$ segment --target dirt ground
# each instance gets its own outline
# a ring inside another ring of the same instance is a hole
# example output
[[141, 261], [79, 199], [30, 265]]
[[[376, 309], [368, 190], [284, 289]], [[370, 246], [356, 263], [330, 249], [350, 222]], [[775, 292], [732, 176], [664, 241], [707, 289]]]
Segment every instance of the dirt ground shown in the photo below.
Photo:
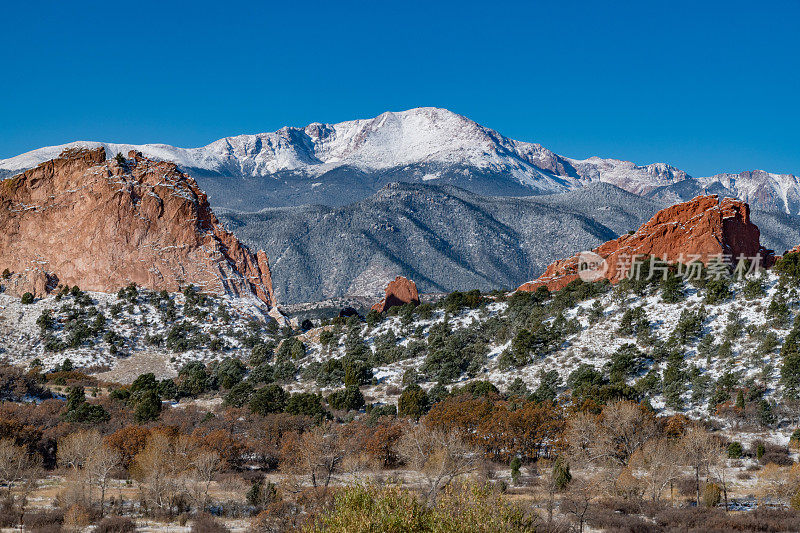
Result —
[[154, 374], [157, 379], [173, 378], [177, 376], [177, 372], [173, 367], [169, 361], [169, 356], [166, 352], [148, 351], [135, 352], [128, 357], [120, 360], [112, 370], [96, 374], [95, 377], [103, 381], [114, 382], [124, 384], [130, 384], [141, 374], [150, 372]]

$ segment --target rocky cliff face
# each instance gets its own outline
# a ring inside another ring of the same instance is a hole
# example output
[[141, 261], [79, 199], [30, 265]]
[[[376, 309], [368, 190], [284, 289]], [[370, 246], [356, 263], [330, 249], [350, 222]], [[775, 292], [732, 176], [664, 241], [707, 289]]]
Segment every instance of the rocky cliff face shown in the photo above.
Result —
[[254, 295], [269, 306], [275, 305], [268, 261], [264, 251], [254, 254], [232, 234], [222, 228], [210, 207], [205, 194], [193, 179], [179, 171], [174, 163], [153, 161], [132, 150], [127, 157], [107, 160], [104, 148], [66, 150], [59, 158], [45, 162], [35, 168], [0, 182], [0, 269], [9, 269], [12, 277], [2, 282], [9, 291], [17, 294], [28, 291], [40, 296], [54, 289], [58, 284], [77, 285], [83, 290], [112, 291], [130, 283], [157, 290], [177, 291], [191, 283], [207, 292], [237, 296]]
[[716, 195], [697, 197], [690, 201], [661, 210], [635, 232], [605, 243], [589, 253], [583, 253], [552, 263], [537, 280], [522, 285], [518, 290], [534, 290], [543, 285], [552, 290], [558, 290], [579, 277], [579, 268], [583, 268], [582, 263], [597, 261], [603, 264], [594, 271], [596, 279], [606, 278], [616, 283], [630, 268], [630, 258], [636, 257], [640, 259], [655, 256], [670, 263], [700, 261], [706, 264], [719, 255], [734, 261], [741, 255], [748, 257], [761, 256], [762, 266], [770, 266], [774, 254], [760, 245], [760, 230], [750, 221], [749, 207], [746, 203], [728, 198], [720, 201]]
[[398, 276], [388, 284], [385, 290], [385, 298], [371, 308], [380, 313], [394, 306], [403, 305], [410, 303], [420, 304], [420, 302], [416, 284], [412, 281], [402, 276]]

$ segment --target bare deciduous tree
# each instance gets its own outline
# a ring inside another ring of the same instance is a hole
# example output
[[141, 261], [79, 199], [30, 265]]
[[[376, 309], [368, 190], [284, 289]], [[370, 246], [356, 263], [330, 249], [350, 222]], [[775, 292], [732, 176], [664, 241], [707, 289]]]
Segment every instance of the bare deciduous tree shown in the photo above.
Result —
[[426, 497], [431, 502], [435, 501], [437, 494], [458, 477], [475, 471], [483, 460], [482, 454], [465, 442], [463, 438], [455, 431], [445, 431], [428, 429], [422, 424], [414, 424], [408, 427], [401, 438], [398, 447], [401, 455], [405, 460], [409, 467], [421, 473], [427, 484]]
[[591, 508], [591, 502], [597, 496], [596, 483], [594, 479], [573, 479], [562, 498], [560, 508], [562, 513], [573, 516], [578, 524], [578, 532], [583, 533], [586, 521]]
[[83, 469], [88, 462], [90, 457], [94, 450], [103, 445], [103, 439], [99, 432], [95, 430], [90, 430], [86, 431], [77, 431], [66, 435], [58, 441], [57, 456], [58, 463], [62, 466], [76, 470]]
[[57, 457], [59, 464], [70, 469], [70, 482], [73, 486], [72, 497], [92, 503], [92, 488], [97, 487], [99, 494], [100, 514], [104, 514], [107, 489], [113, 472], [120, 464], [121, 458], [119, 451], [109, 446], [98, 431], [94, 430], [72, 432], [59, 440]]
[[609, 433], [601, 431], [597, 415], [586, 412], [580, 412], [569, 418], [565, 430], [564, 436], [569, 448], [570, 459], [577, 464], [592, 464], [605, 459], [612, 448]]
[[0, 481], [5, 486], [8, 498], [10, 497], [13, 489], [17, 485], [32, 478], [34, 473], [38, 466], [38, 462], [34, 458], [30, 457], [26, 449], [20, 446], [16, 446], [11, 439], [2, 439], [0, 442]]
[[679, 448], [674, 442], [664, 438], [656, 438], [648, 441], [631, 456], [630, 466], [635, 475], [644, 485], [645, 491], [653, 502], [660, 501], [664, 490], [674, 482], [680, 475], [682, 470], [679, 459], [681, 455]]
[[22, 524], [28, 497], [36, 486], [36, 481], [39, 477], [40, 462], [36, 457], [32, 457], [24, 447], [15, 445], [11, 439], [1, 439], [0, 444], [0, 481], [6, 488], [6, 498], [11, 504], [12, 508], [16, 508], [18, 512], [17, 519]]
[[189, 486], [190, 492], [197, 506], [198, 512], [205, 510], [208, 504], [208, 497], [211, 483], [222, 468], [222, 461], [217, 452], [201, 449], [196, 451], [191, 459], [188, 475], [190, 480]]
[[800, 489], [800, 463], [796, 463], [790, 467], [783, 467], [773, 464], [767, 464], [758, 475], [757, 495], [763, 499], [770, 498], [774, 498], [786, 501], [798, 493]]
[[121, 463], [121, 457], [118, 451], [117, 451], [106, 444], [102, 444], [93, 450], [88, 460], [85, 468], [87, 471], [90, 479], [90, 483], [96, 486], [100, 493], [100, 514], [104, 517], [105, 509], [105, 504], [107, 489], [113, 473]]
[[347, 448], [342, 430], [330, 422], [326, 422], [300, 433], [295, 433], [285, 436], [281, 449], [281, 456], [284, 473], [299, 477], [298, 481], [301, 485], [306, 477], [313, 488], [322, 488], [324, 494], [335, 475], [340, 473], [343, 462], [347, 454]]
[[187, 455], [184, 450], [188, 448], [186, 444], [187, 438], [182, 436], [175, 438], [161, 432], [153, 432], [148, 439], [145, 447], [135, 458], [135, 477], [139, 481], [145, 500], [151, 502], [159, 511], [171, 514], [175, 504], [182, 491], [183, 477], [186, 467], [186, 459]]
[[607, 405], [599, 416], [588, 413], [578, 413], [568, 421], [564, 436], [569, 444], [571, 458], [579, 462], [588, 463], [608, 462], [625, 467], [633, 454], [650, 439], [657, 434], [658, 428], [653, 415], [636, 403], [625, 401], [619, 401]]
[[622, 465], [626, 465], [632, 455], [650, 439], [657, 434], [658, 428], [654, 416], [640, 405], [632, 402], [624, 401], [618, 401], [610, 404], [604, 408], [599, 422], [601, 430], [604, 434], [603, 442], [610, 443], [608, 457]]
[[695, 425], [688, 428], [679, 441], [682, 450], [683, 460], [686, 465], [693, 469], [695, 480], [696, 501], [699, 505], [700, 499], [700, 478], [704, 475], [708, 478], [709, 470], [709, 466], [716, 458], [721, 451], [718, 441], [703, 428]]

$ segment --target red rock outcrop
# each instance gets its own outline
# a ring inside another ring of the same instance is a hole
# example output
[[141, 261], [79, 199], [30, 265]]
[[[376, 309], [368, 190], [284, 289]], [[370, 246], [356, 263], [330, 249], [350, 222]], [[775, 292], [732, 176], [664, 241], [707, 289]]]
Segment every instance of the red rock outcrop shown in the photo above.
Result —
[[[706, 264], [717, 256], [733, 262], [741, 255], [749, 258], [760, 256], [762, 266], [769, 267], [773, 258], [772, 252], [760, 246], [760, 229], [749, 219], [749, 207], [746, 203], [726, 197], [721, 203], [716, 195], [696, 197], [691, 201], [675, 205], [660, 211], [634, 233], [605, 243], [592, 251], [596, 259], [605, 263], [597, 270], [596, 279], [607, 279], [615, 283], [630, 271], [630, 258], [636, 257], [640, 260], [654, 256], [672, 263], [689, 263], [699, 260]], [[587, 255], [579, 254], [570, 258], [557, 261], [548, 266], [544, 274], [536, 280], [522, 285], [518, 290], [535, 290], [542, 285], [552, 290], [558, 290], [579, 277], [578, 271], [581, 260], [586, 261]]]
[[40, 297], [59, 284], [76, 285], [85, 290], [114, 291], [130, 282], [155, 290], [177, 291], [191, 283], [207, 292], [237, 296], [254, 295], [270, 306], [275, 305], [268, 260], [263, 250], [254, 254], [232, 234], [222, 228], [211, 209], [206, 196], [193, 179], [179, 171], [174, 163], [153, 161], [131, 151], [126, 160], [107, 160], [104, 148], [67, 150], [59, 157], [14, 177], [0, 181], [0, 270], [8, 268], [13, 276], [2, 282], [9, 291], [17, 294], [29, 291]]
[[389, 282], [385, 290], [385, 298], [371, 308], [380, 313], [394, 306], [403, 305], [410, 303], [420, 304], [417, 288], [414, 282], [402, 276], [397, 276], [394, 281]]

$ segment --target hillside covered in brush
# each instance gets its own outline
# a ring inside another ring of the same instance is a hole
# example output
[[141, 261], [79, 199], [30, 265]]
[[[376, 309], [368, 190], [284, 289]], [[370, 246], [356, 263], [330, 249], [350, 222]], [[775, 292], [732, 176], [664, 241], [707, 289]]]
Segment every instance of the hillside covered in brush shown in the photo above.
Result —
[[240, 383], [220, 391], [242, 406], [265, 385], [313, 393], [330, 409], [341, 408], [337, 395], [348, 394], [349, 408], [357, 409], [374, 404], [402, 408], [402, 395], [418, 389], [422, 409], [445, 397], [457, 387], [478, 386], [554, 400], [562, 397], [574, 403], [606, 403], [613, 399], [644, 401], [656, 409], [699, 417], [724, 413], [728, 406], [744, 409], [758, 422], [773, 424], [794, 416], [786, 403], [800, 393], [798, 294], [800, 279], [800, 253], [785, 255], [772, 270], [743, 280], [706, 278], [690, 283], [673, 274], [664, 280], [586, 283], [579, 280], [554, 293], [542, 288], [534, 292], [452, 293], [437, 303], [392, 307], [387, 313], [303, 323], [303, 329], [281, 328], [219, 298], [188, 291], [182, 296], [169, 296], [130, 288], [107, 300], [75, 290], [27, 305], [1, 295], [5, 328], [13, 318], [29, 326], [16, 336], [3, 335], [4, 356], [16, 364], [58, 367], [69, 358], [70, 365], [103, 370], [140, 361], [152, 364], [155, 353], [164, 377], [178, 375], [185, 366], [236, 359]]

